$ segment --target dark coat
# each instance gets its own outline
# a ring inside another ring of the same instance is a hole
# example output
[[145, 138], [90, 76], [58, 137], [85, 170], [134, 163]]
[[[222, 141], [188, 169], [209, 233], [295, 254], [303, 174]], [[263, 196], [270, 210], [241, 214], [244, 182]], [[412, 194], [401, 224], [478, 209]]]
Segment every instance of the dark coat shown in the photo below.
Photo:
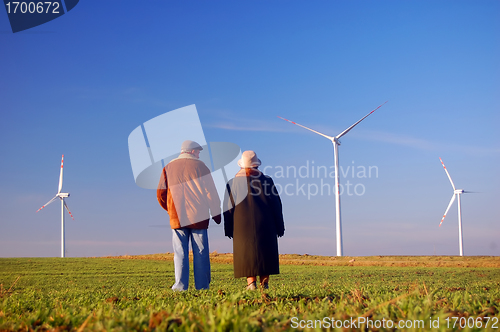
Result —
[[243, 169], [227, 184], [224, 202], [224, 221], [225, 235], [233, 239], [233, 250], [234, 274], [236, 278], [240, 277], [261, 276], [273, 274], [279, 274], [279, 257], [277, 237], [284, 236], [284, 224], [281, 201], [272, 179], [256, 169]]

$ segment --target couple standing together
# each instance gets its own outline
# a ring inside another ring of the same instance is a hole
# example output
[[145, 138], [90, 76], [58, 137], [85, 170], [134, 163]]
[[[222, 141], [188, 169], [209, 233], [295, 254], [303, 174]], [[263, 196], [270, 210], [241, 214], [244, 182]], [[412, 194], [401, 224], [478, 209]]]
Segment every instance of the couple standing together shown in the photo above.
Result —
[[[189, 241], [192, 247], [195, 285], [195, 289], [208, 289], [211, 278], [208, 237], [207, 229], [211, 215], [216, 224], [221, 224], [221, 203], [210, 170], [198, 157], [203, 148], [197, 143], [189, 140], [182, 143], [180, 156], [166, 165], [163, 169], [156, 195], [161, 206], [168, 212], [173, 235], [172, 240], [174, 253], [175, 283], [172, 287], [173, 290], [187, 290], [189, 285]], [[238, 163], [241, 169], [227, 184], [223, 205], [224, 209], [224, 226], [225, 236], [233, 239], [233, 253], [234, 277], [247, 277], [247, 289], [257, 289], [257, 276], [259, 276], [262, 288], [268, 288], [269, 274], [279, 274], [279, 258], [277, 238], [284, 235], [284, 225], [281, 201], [271, 178], [261, 173], [258, 168], [261, 164], [254, 151], [244, 151]]]

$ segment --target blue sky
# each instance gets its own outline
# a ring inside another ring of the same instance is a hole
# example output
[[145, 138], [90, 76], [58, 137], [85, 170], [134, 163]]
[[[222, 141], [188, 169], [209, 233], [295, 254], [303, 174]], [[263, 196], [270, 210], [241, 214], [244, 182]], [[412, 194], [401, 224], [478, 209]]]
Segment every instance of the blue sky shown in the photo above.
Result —
[[[59, 256], [60, 246], [60, 208], [58, 202], [35, 214], [36, 210], [56, 194], [61, 154], [65, 154], [64, 191], [72, 193], [67, 202], [76, 220], [67, 220], [67, 256], [97, 256], [121, 254], [142, 254], [172, 251], [168, 217], [156, 201], [155, 191], [140, 188], [134, 183], [126, 141], [130, 132], [145, 121], [172, 110], [195, 103], [208, 142], [236, 142], [243, 150], [254, 149], [277, 183], [311, 186], [334, 181], [330, 178], [279, 177], [276, 167], [333, 166], [333, 148], [328, 140], [276, 118], [281, 116], [330, 135], [336, 135], [385, 101], [390, 101], [341, 139], [340, 163], [346, 174], [349, 167], [377, 167], [377, 176], [362, 178], [349, 174], [340, 181], [364, 188], [363, 195], [342, 195], [344, 255], [458, 255], [458, 232], [456, 204], [439, 229], [439, 222], [453, 191], [438, 158], [442, 157], [457, 187], [481, 193], [462, 196], [465, 255], [500, 255], [499, 188], [500, 142], [498, 136], [500, 92], [500, 2], [494, 1], [153, 1], [81, 1], [71, 12], [41, 26], [12, 34], [6, 12], [0, 9], [0, 134], [2, 159], [0, 165], [0, 256]], [[280, 253], [335, 255], [334, 196], [325, 194], [308, 197], [296, 191], [291, 195], [282, 194], [286, 231], [280, 242]], [[232, 242], [223, 236], [223, 227], [212, 224], [209, 228], [211, 251], [231, 252]]]

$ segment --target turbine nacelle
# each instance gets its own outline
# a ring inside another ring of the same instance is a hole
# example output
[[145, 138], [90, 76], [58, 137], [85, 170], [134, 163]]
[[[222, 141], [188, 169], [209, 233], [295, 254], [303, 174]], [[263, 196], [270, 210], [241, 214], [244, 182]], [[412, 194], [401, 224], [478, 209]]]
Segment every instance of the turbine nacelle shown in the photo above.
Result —
[[56, 195], [61, 198], [66, 198], [70, 196], [70, 194], [68, 193], [60, 193]]
[[453, 193], [457, 194], [461, 194], [465, 192], [463, 189], [457, 189], [453, 191], [455, 192]]

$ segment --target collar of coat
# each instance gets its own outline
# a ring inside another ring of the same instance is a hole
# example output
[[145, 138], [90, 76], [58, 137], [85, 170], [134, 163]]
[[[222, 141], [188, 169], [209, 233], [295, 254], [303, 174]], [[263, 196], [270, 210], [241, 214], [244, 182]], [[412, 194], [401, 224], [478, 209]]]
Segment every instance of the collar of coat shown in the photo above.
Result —
[[188, 159], [199, 160], [199, 158], [197, 158], [193, 155], [188, 153], [181, 153], [178, 157], [172, 160], [173, 161], [180, 159]]
[[242, 176], [251, 177], [258, 177], [263, 173], [257, 168], [241, 168], [235, 176], [238, 177]]

